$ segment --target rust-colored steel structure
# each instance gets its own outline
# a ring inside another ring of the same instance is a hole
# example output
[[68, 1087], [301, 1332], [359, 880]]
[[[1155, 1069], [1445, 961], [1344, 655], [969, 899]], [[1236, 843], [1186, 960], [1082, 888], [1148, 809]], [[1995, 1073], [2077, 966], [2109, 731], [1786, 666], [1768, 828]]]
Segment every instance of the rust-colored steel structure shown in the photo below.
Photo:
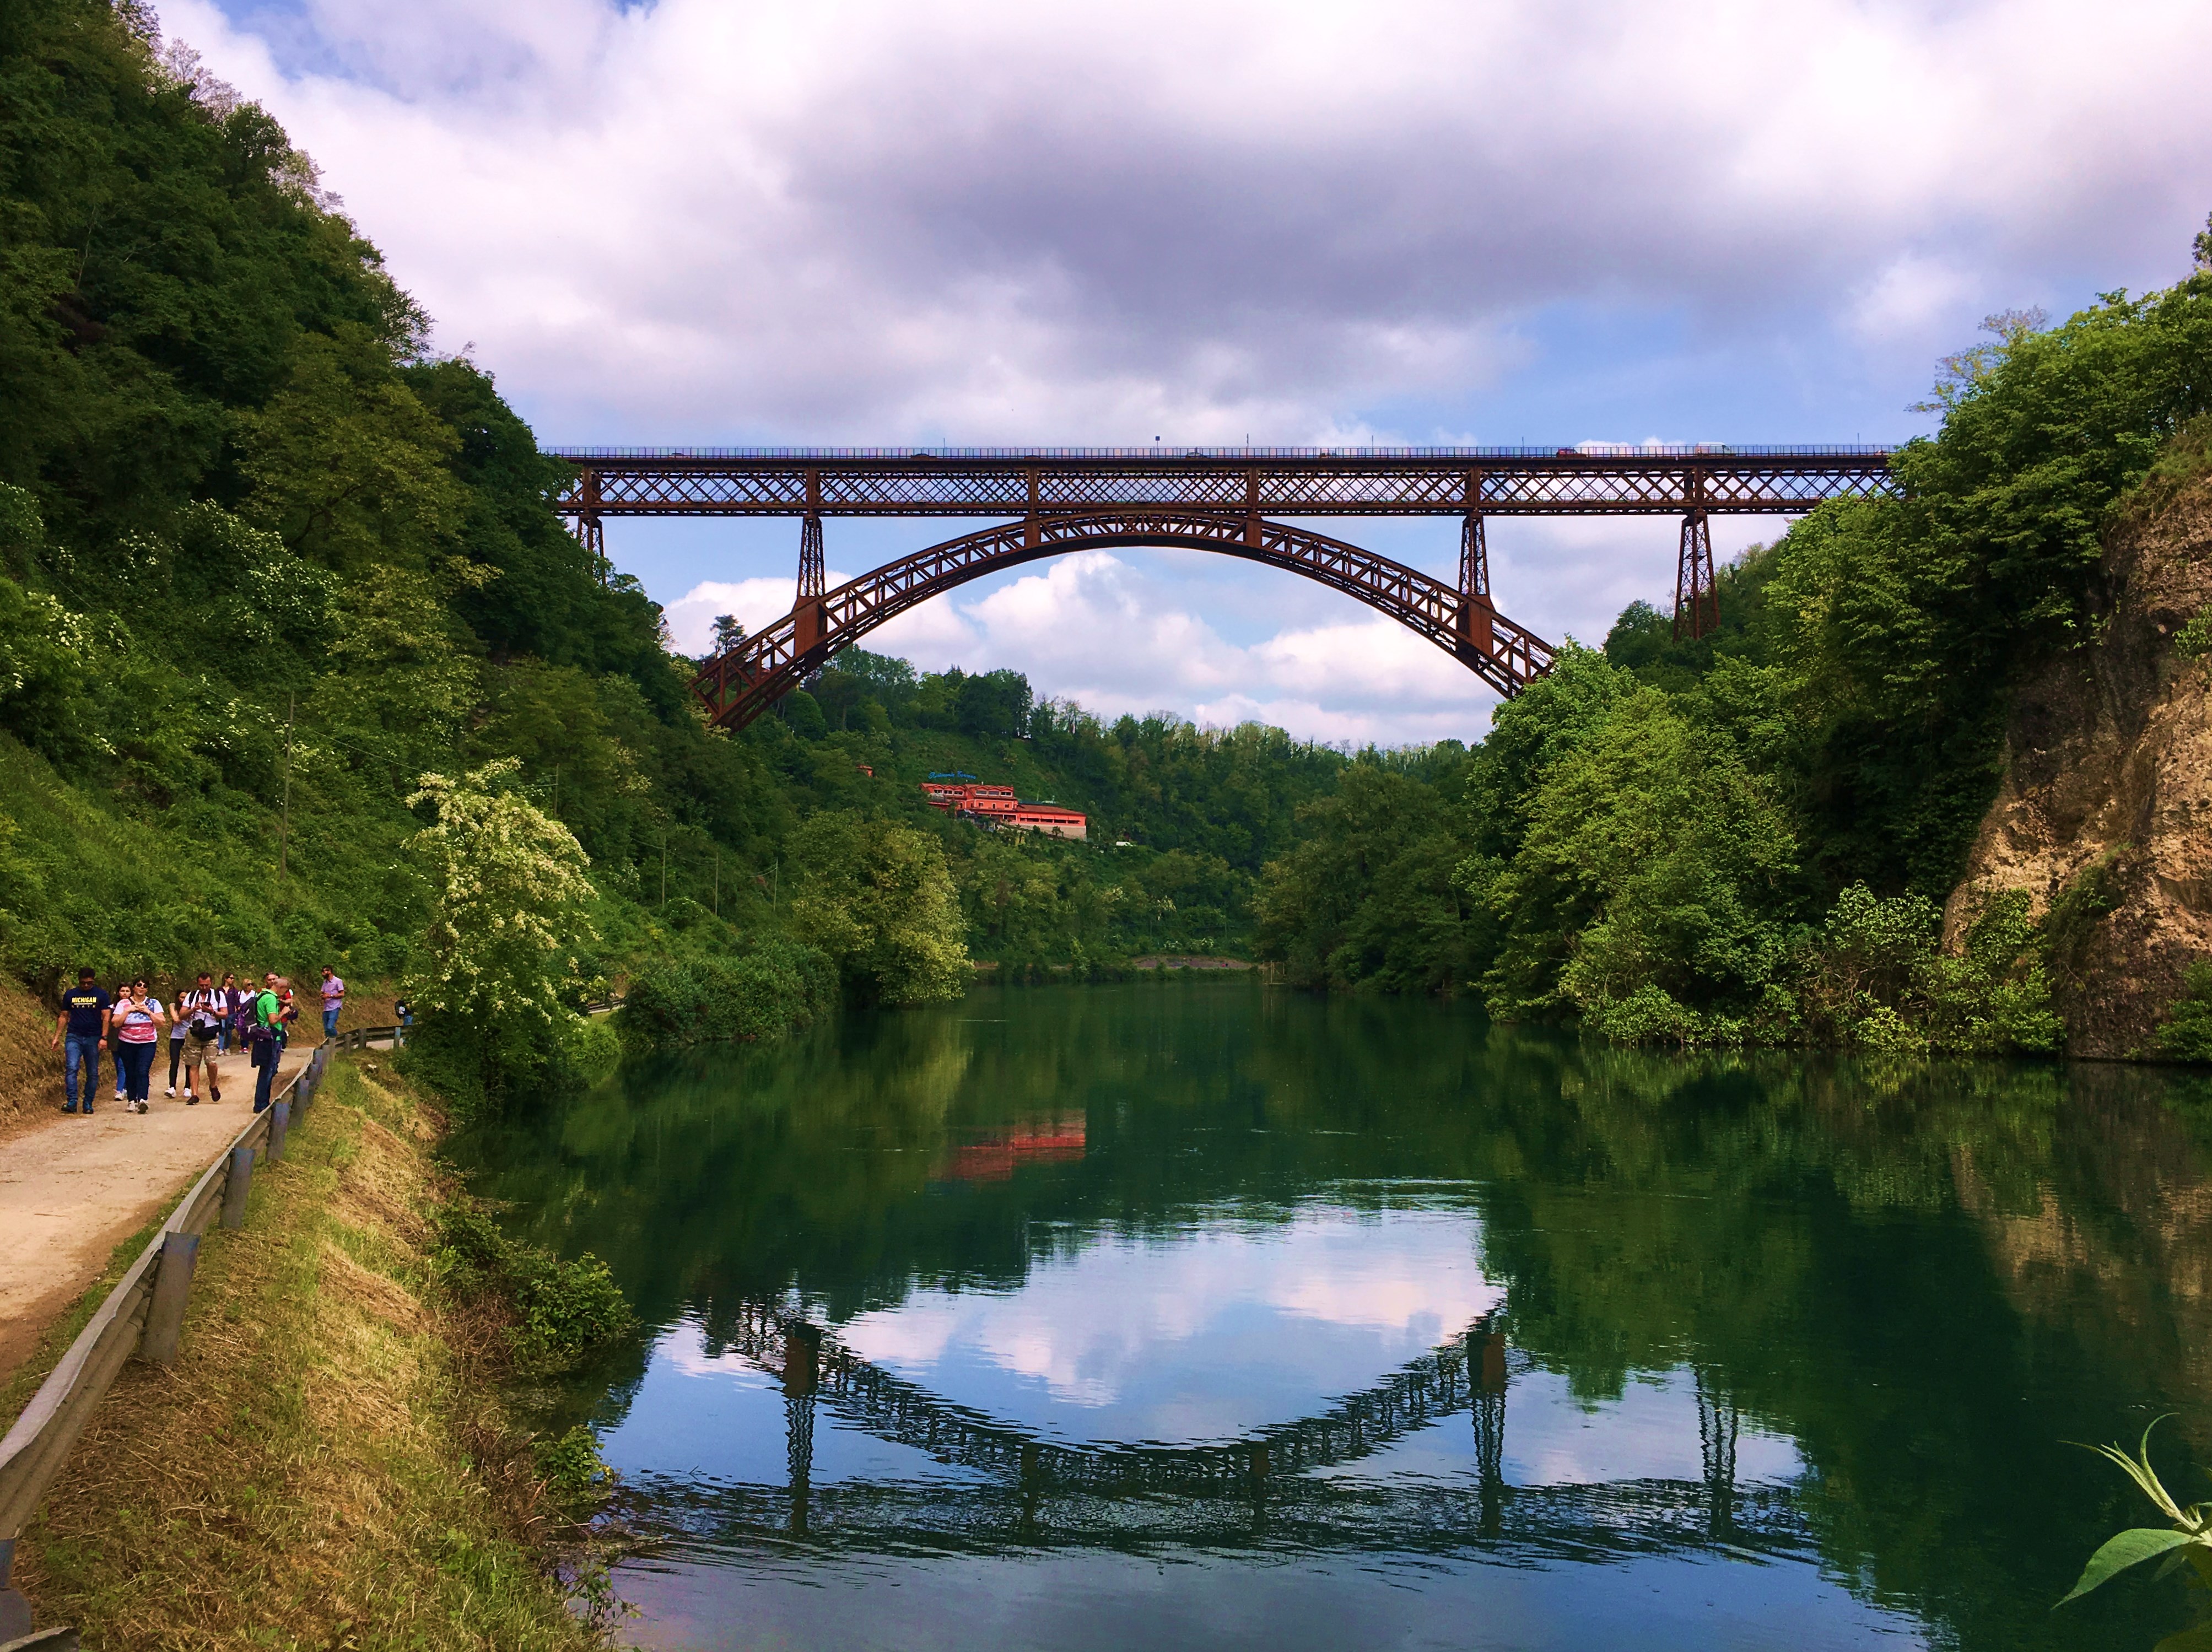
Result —
[[[1551, 646], [1495, 610], [1490, 586], [1485, 519], [1492, 515], [1674, 515], [1680, 518], [1675, 634], [1704, 636], [1718, 623], [1708, 519], [1716, 513], [1800, 514], [1832, 498], [1884, 496], [1894, 490], [1887, 449], [1864, 446], [1617, 447], [1570, 448], [892, 449], [568, 450], [556, 454], [576, 471], [556, 505], [604, 567], [604, 520], [613, 515], [799, 516], [802, 523], [799, 576], [793, 612], [705, 665], [693, 687], [719, 725], [742, 727], [834, 654], [894, 614], [998, 568], [1097, 546], [1190, 546], [1265, 562], [1344, 591], [1421, 633], [1509, 697], [1550, 667]], [[824, 590], [823, 519], [831, 515], [1013, 519], [918, 552], [830, 592]], [[1463, 520], [1457, 586], [1281, 519], [1449, 514]]]

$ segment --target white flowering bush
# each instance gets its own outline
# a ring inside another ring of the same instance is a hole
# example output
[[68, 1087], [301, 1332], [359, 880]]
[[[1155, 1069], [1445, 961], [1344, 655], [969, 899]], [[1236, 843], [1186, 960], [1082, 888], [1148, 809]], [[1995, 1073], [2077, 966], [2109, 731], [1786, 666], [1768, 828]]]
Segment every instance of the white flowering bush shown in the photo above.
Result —
[[406, 984], [434, 1048], [449, 1059], [474, 1052], [479, 1082], [490, 1090], [550, 1066], [580, 1037], [583, 1019], [568, 1003], [580, 982], [578, 952], [599, 938], [586, 913], [597, 893], [586, 874], [589, 859], [568, 829], [530, 804], [511, 784], [521, 765], [509, 757], [457, 778], [425, 773], [409, 805], [432, 808], [434, 819], [410, 839], [410, 848], [430, 882], [432, 918], [425, 936], [424, 961]]

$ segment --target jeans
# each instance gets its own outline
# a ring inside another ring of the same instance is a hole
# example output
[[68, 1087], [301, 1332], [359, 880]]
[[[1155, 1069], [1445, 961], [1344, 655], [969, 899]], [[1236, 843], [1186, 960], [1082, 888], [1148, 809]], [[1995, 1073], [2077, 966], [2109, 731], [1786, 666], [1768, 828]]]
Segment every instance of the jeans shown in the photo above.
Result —
[[263, 1048], [266, 1058], [258, 1072], [253, 1111], [257, 1113], [265, 1110], [270, 1104], [275, 1079], [283, 1047], [272, 1042]]
[[84, 1109], [90, 1112], [98, 1090], [101, 1039], [98, 1034], [66, 1034], [64, 1059], [65, 1069], [64, 1081], [66, 1106], [73, 1111], [78, 1106], [79, 1067], [83, 1069]]
[[341, 1005], [337, 1007], [325, 1007], [323, 1012], [324, 1034], [326, 1039], [334, 1036], [342, 1010]]
[[126, 1042], [120, 1046], [120, 1052], [126, 1086], [126, 1099], [134, 1102], [144, 1102], [148, 1097], [155, 1047], [154, 1042], [135, 1043]]

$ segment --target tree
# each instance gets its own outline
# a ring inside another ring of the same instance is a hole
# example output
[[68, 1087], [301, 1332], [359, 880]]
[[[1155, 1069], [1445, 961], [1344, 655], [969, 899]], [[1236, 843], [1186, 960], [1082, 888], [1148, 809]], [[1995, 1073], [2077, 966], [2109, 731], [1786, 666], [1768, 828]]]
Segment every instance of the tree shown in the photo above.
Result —
[[1345, 772], [1334, 794], [1299, 810], [1305, 841], [1265, 867], [1255, 904], [1261, 956], [1286, 962], [1293, 980], [1304, 985], [1369, 986], [1386, 991], [1449, 991], [1465, 981], [1470, 958], [1469, 903], [1454, 883], [1454, 870], [1465, 848], [1447, 797], [1451, 780], [1438, 785], [1364, 759]]
[[713, 652], [717, 654], [727, 653], [743, 641], [746, 635], [745, 627], [732, 614], [721, 614], [713, 617]]
[[406, 984], [448, 1080], [493, 1094], [547, 1072], [582, 1030], [583, 1020], [571, 1004], [580, 987], [578, 952], [598, 938], [586, 911], [598, 894], [586, 875], [588, 859], [567, 828], [538, 810], [514, 787], [520, 761], [503, 757], [454, 780], [435, 773], [423, 774], [409, 805], [432, 811], [433, 822], [413, 835], [408, 847], [431, 885], [431, 919], [424, 938], [425, 961]]
[[937, 841], [917, 830], [886, 821], [825, 811], [810, 818], [793, 836], [791, 853], [800, 882], [791, 908], [795, 932], [836, 960], [847, 985], [887, 1005], [905, 1005], [955, 999], [964, 990], [969, 963], [957, 892]]

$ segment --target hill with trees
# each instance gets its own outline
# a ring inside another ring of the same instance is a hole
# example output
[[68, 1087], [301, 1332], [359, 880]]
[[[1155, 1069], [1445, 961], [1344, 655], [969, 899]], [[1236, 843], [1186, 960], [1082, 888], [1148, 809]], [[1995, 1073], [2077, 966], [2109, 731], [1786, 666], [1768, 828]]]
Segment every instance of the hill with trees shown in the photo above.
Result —
[[[1505, 707], [1464, 764], [1425, 773], [1364, 762], [1311, 818], [1315, 835], [1268, 869], [1260, 899], [1266, 942], [1305, 980], [1383, 987], [1469, 980], [1496, 1016], [1572, 1020], [1631, 1042], [1820, 1042], [1888, 1049], [2052, 1050], [2066, 1034], [2058, 1012], [2117, 992], [2135, 1000], [2132, 1036], [2105, 1051], [2212, 1057], [2199, 1032], [2212, 971], [2187, 969], [2209, 906], [2187, 822], [2150, 818], [2202, 806], [2211, 757], [2201, 654], [2211, 586], [2212, 239], [2198, 238], [2197, 270], [2172, 288], [2136, 298], [2118, 292], [2055, 327], [2039, 316], [1993, 317], [1989, 343], [1948, 360], [1932, 403], [1941, 430], [1898, 453], [1899, 499], [1826, 505], [1721, 573], [1719, 633], [1686, 641], [1650, 604], [1632, 604], [1597, 651], [1568, 646], [1553, 675]], [[2015, 876], [1988, 835], [2037, 831], [2036, 807], [2081, 819], [2123, 812], [2118, 761], [2155, 701], [2171, 736], [2142, 759], [2196, 777], [2156, 809], [2147, 799]], [[2085, 937], [2119, 904], [2101, 880], [2119, 855], [2159, 914], [2101, 949], [2102, 987], [2080, 979]], [[2098, 768], [2068, 759], [2055, 700], [2082, 726], [2109, 725]], [[1989, 815], [2008, 773], [2039, 772], [2042, 804]], [[2142, 835], [2155, 830], [2169, 864], [2140, 864]], [[2096, 692], [2056, 689], [2087, 676]]]

